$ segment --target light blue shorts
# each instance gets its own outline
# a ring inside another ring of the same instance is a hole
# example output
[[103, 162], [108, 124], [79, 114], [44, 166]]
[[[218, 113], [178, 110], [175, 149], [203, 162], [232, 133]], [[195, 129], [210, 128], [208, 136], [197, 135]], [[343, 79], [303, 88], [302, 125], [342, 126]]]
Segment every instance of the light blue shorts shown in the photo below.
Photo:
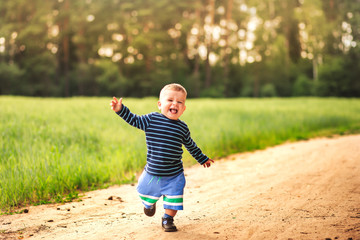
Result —
[[186, 182], [185, 177], [183, 172], [178, 175], [174, 176], [166, 177], [155, 176], [143, 171], [143, 172], [139, 179], [138, 183], [137, 190], [142, 201], [146, 208], [150, 208], [153, 204], [154, 205], [163, 195], [164, 209], [183, 210], [183, 197], [184, 189]]

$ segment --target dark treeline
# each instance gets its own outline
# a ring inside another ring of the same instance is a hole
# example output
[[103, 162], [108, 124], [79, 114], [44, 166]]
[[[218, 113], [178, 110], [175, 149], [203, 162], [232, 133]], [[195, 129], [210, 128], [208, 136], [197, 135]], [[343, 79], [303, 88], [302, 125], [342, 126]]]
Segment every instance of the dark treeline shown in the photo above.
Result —
[[0, 0], [0, 94], [65, 97], [74, 96], [126, 96], [139, 97], [156, 95], [165, 83], [178, 82], [189, 88], [190, 97], [231, 97], [320, 96], [360, 97], [360, 5], [358, 0], [181, 0], [34, 0], [30, 2], [23, 0]]

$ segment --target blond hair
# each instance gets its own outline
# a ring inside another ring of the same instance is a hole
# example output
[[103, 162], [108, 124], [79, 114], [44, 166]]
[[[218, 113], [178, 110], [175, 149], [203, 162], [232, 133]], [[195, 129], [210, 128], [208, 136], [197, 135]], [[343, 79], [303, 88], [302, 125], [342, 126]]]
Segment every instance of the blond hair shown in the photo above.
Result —
[[170, 83], [172, 84], [165, 85], [160, 92], [159, 98], [161, 98], [162, 94], [167, 90], [172, 90], [182, 92], [184, 93], [186, 99], [187, 93], [187, 92], [185, 88], [181, 85], [176, 83]]

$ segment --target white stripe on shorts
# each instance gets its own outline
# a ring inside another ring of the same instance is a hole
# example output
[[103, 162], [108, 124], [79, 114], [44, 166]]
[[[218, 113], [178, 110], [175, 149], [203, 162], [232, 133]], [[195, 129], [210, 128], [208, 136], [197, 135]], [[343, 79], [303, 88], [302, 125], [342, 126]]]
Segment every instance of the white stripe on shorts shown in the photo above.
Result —
[[148, 195], [146, 195], [138, 193], [140, 196], [153, 199], [155, 200], [159, 200], [160, 198], [161, 197], [156, 197]]
[[183, 206], [183, 203], [172, 203], [164, 201], [164, 205], [177, 206]]
[[172, 196], [166, 195], [165, 194], [166, 198], [173, 199], [179, 198], [183, 198], [183, 195]]

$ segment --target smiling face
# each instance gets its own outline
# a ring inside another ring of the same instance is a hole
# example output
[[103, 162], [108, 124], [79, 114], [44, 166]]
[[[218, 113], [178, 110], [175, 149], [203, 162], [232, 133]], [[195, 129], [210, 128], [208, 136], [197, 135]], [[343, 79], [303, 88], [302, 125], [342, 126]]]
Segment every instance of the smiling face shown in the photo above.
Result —
[[186, 96], [182, 91], [179, 91], [168, 89], [162, 92], [159, 99], [158, 104], [159, 109], [163, 115], [172, 120], [178, 120], [185, 110], [186, 108], [185, 104]]

